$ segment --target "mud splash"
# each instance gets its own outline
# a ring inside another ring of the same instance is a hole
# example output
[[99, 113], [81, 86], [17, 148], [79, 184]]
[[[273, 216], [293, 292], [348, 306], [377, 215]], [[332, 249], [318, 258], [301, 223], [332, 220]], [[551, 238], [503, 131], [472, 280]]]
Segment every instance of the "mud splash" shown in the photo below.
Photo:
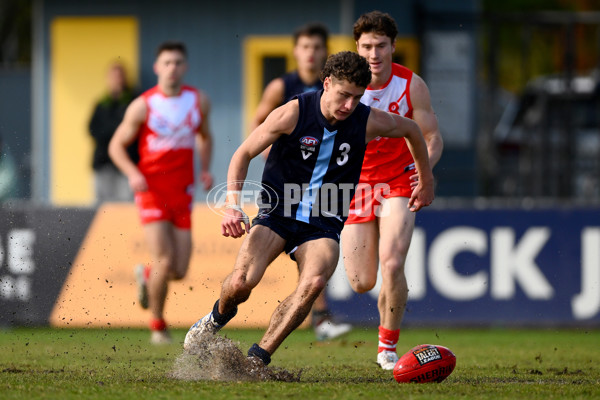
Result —
[[171, 377], [175, 379], [190, 381], [206, 380], [217, 381], [272, 381], [295, 382], [300, 381], [301, 370], [295, 373], [283, 369], [266, 367], [259, 358], [245, 356], [238, 347], [239, 343], [235, 343], [227, 338], [207, 333], [197, 335], [194, 340], [175, 361]]

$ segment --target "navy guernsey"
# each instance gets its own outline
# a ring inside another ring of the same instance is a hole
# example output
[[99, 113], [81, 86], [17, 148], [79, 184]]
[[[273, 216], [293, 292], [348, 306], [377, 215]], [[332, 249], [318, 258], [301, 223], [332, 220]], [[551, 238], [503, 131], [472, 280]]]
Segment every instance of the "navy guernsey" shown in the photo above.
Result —
[[366, 146], [366, 127], [371, 108], [360, 103], [351, 115], [345, 120], [330, 126], [319, 108], [322, 91], [303, 93], [297, 97], [299, 102], [299, 116], [297, 125], [291, 134], [281, 136], [273, 145], [268, 157], [262, 177], [263, 189], [261, 194], [262, 206], [267, 212], [304, 222], [328, 231], [341, 232], [348, 215], [349, 206], [359, 179]]
[[299, 94], [304, 93], [321, 90], [323, 89], [323, 85], [321, 81], [317, 80], [313, 85], [307, 85], [301, 80], [297, 71], [295, 71], [284, 75], [282, 78], [284, 82], [284, 104]]

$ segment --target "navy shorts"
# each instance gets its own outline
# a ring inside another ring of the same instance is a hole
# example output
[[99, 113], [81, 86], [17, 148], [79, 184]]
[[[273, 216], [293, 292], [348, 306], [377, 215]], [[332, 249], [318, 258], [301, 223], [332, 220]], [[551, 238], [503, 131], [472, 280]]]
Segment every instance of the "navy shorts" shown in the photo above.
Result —
[[295, 261], [296, 260], [293, 254], [299, 246], [306, 242], [322, 238], [329, 238], [334, 240], [339, 243], [341, 233], [337, 232], [327, 231], [301, 221], [273, 214], [269, 214], [261, 211], [252, 221], [252, 226], [261, 225], [267, 227], [283, 238], [286, 242], [284, 249], [285, 253], [290, 255], [290, 258]]

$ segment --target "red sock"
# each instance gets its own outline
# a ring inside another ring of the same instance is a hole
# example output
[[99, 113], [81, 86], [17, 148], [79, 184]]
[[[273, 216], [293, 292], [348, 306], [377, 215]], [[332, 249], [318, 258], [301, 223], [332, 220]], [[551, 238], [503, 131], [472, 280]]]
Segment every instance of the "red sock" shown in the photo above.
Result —
[[156, 331], [161, 331], [166, 330], [167, 325], [164, 319], [151, 319], [149, 325], [151, 330]]
[[397, 343], [399, 339], [400, 329], [394, 330], [389, 330], [379, 325], [379, 338], [378, 353], [385, 351], [391, 351], [395, 352]]
[[150, 274], [151, 270], [151, 267], [148, 265], [147, 264], [144, 268], [144, 278], [146, 281], [146, 283], [149, 279]]

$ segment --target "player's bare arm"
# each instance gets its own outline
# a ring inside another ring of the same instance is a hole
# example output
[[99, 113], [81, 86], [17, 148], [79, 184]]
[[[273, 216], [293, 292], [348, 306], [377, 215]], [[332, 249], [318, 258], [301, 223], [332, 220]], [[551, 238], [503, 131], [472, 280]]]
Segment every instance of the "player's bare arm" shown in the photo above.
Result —
[[131, 189], [135, 192], [140, 191], [145, 191], [148, 189], [146, 180], [136, 165], [130, 158], [127, 152], [127, 147], [134, 142], [138, 135], [140, 127], [144, 122], [146, 118], [147, 108], [143, 97], [138, 97], [128, 107], [122, 120], [109, 144], [109, 154], [113, 162], [128, 178]]
[[210, 167], [212, 156], [212, 151], [213, 145], [212, 138], [212, 134], [210, 126], [210, 111], [211, 105], [210, 100], [207, 95], [200, 91], [199, 95], [202, 118], [201, 124], [199, 128], [198, 135], [196, 135], [196, 144], [201, 160], [201, 166], [200, 179], [202, 182], [204, 190], [209, 190], [213, 184], [213, 178], [210, 172]]
[[413, 191], [410, 199], [408, 205], [413, 213], [431, 204], [434, 198], [433, 180], [426, 143], [419, 127], [413, 120], [372, 108], [367, 124], [367, 133], [366, 138], [368, 142], [378, 136], [389, 137], [403, 137], [407, 140], [407, 144], [415, 162], [419, 177], [417, 186]]
[[[284, 102], [285, 88], [284, 82], [282, 78], [276, 78], [267, 85], [264, 91], [261, 99], [258, 105], [253, 119], [250, 124], [249, 131], [251, 132], [264, 122], [270, 113]], [[263, 153], [264, 158], [267, 158], [269, 149], [267, 148]]]
[[248, 232], [250, 228], [249, 222], [239, 204], [239, 195], [246, 177], [250, 161], [276, 141], [282, 134], [290, 134], [298, 123], [299, 109], [298, 100], [289, 102], [273, 111], [262, 124], [257, 127], [235, 152], [230, 162], [227, 179], [227, 210], [221, 224], [223, 235], [237, 238]]
[[250, 129], [251, 132], [264, 122], [269, 114], [276, 108], [282, 104], [284, 100], [284, 96], [285, 88], [283, 78], [276, 78], [267, 85], [264, 91], [261, 99], [257, 107], [254, 117], [251, 122]]
[[436, 165], [440, 158], [443, 150], [443, 140], [440, 132], [436, 115], [431, 104], [430, 94], [427, 86], [421, 77], [413, 73], [410, 89], [411, 101], [413, 108], [413, 119], [419, 126], [427, 144], [430, 164], [432, 168]]

